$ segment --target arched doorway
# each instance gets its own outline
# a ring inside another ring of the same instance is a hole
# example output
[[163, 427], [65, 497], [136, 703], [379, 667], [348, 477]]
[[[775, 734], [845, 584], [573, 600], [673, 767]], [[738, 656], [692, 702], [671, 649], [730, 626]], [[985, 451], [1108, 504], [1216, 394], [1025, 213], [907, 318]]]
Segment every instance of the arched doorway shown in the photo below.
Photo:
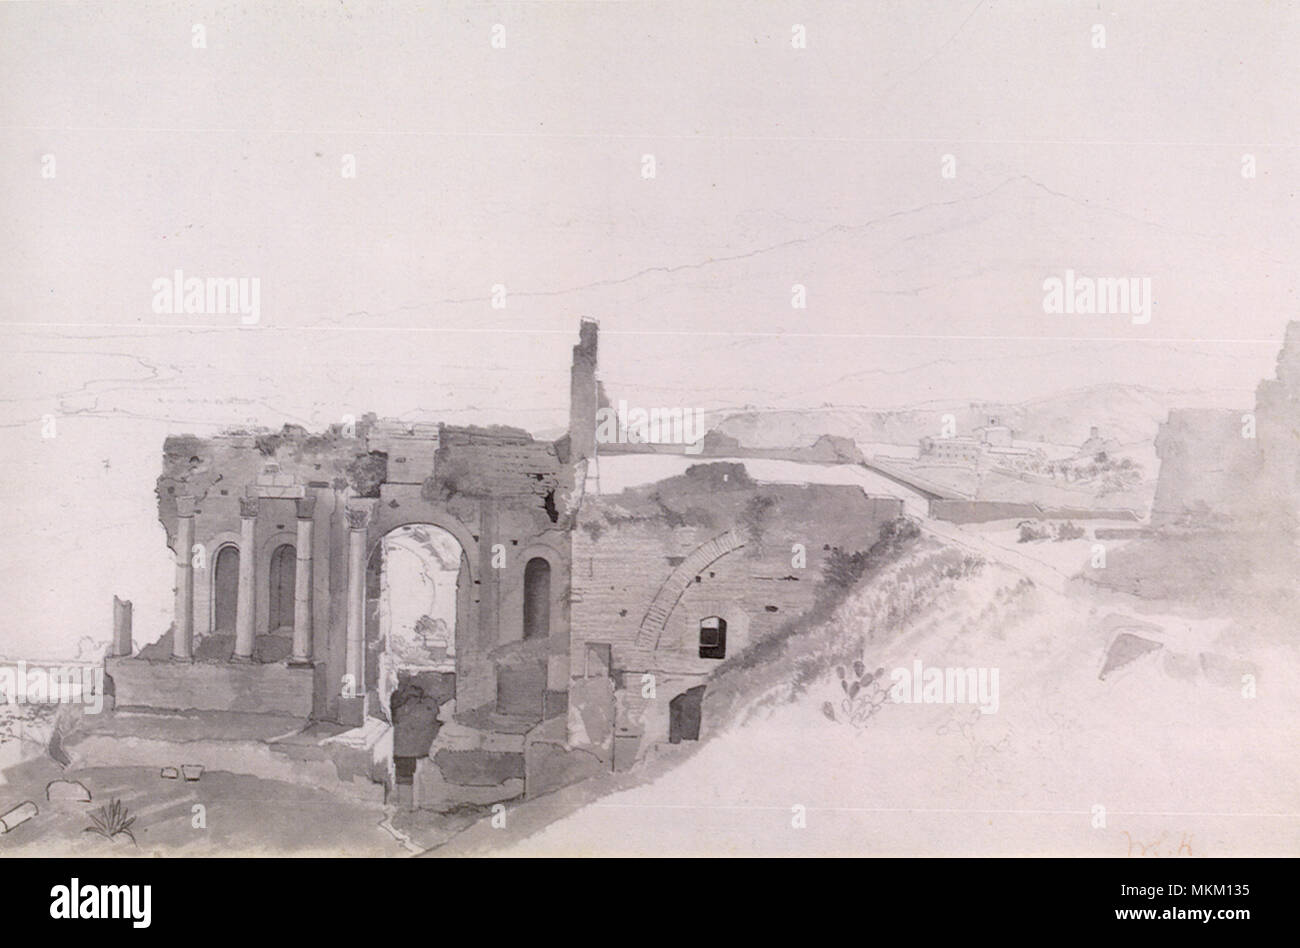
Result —
[[217, 553], [214, 567], [213, 590], [213, 631], [220, 633], [233, 633], [235, 628], [238, 597], [240, 555], [237, 546], [229, 544], [220, 548]]
[[457, 639], [461, 617], [467, 618], [473, 587], [468, 559], [453, 533], [432, 524], [407, 524], [390, 530], [373, 549], [367, 565], [366, 600], [366, 691], [377, 692], [393, 726], [394, 758], [400, 794], [412, 778], [416, 759], [425, 755], [440, 726], [438, 719], [439, 707], [456, 696]]
[[295, 547], [291, 544], [282, 544], [273, 551], [270, 562], [269, 581], [269, 607], [268, 630], [273, 633], [283, 630], [291, 632], [294, 624], [294, 593], [296, 566]]
[[550, 632], [551, 578], [551, 567], [549, 562], [541, 557], [534, 557], [526, 563], [524, 575], [523, 637], [527, 639], [548, 637]]
[[455, 655], [459, 598], [468, 592], [468, 561], [457, 539], [448, 530], [429, 524], [410, 524], [394, 528], [382, 538], [370, 557], [366, 587], [367, 605], [367, 638], [385, 642], [387, 651], [405, 662], [426, 667], [444, 666], [451, 671]]
[[365, 620], [367, 646], [366, 689], [371, 691], [377, 683], [381, 655], [390, 669], [405, 665], [443, 672], [455, 672], [459, 617], [466, 612], [473, 592], [468, 560], [455, 535], [443, 528], [430, 524], [408, 524], [391, 529], [374, 548], [367, 563]]
[[702, 720], [702, 702], [706, 686], [701, 685], [688, 689], [669, 701], [669, 743], [676, 744], [685, 741], [698, 741]]

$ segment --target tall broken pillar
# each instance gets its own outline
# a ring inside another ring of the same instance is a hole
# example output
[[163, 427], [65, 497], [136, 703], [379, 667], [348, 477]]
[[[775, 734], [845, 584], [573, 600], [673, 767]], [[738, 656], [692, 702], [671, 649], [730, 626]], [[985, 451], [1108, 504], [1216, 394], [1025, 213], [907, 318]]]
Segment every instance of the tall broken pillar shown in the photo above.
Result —
[[580, 326], [580, 342], [572, 349], [570, 421], [569, 426], [570, 464], [583, 458], [590, 459], [595, 457], [596, 422], [599, 405], [599, 391], [596, 377], [598, 340], [598, 325], [595, 320], [583, 319]]
[[133, 654], [132, 628], [133, 618], [133, 606], [131, 601], [122, 599], [115, 595], [113, 602], [113, 633], [110, 654], [115, 657], [126, 657]]

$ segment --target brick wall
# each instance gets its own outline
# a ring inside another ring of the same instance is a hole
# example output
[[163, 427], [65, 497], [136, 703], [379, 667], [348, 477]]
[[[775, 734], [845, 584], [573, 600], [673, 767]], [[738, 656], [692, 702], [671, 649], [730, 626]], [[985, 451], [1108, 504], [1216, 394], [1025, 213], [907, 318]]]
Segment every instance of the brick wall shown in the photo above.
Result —
[[311, 714], [313, 697], [313, 671], [309, 668], [293, 668], [280, 664], [175, 663], [155, 662], [134, 658], [111, 658], [106, 661], [106, 673], [114, 682], [116, 707], [144, 707], [173, 710], [229, 711], [284, 714], [306, 719]]
[[[867, 497], [856, 487], [817, 485], [750, 485], [718, 491], [715, 483], [696, 491], [686, 476], [612, 497], [587, 498], [573, 534], [573, 590], [570, 622], [571, 674], [575, 680], [608, 674], [616, 682], [617, 734], [643, 736], [646, 741], [667, 739], [667, 702], [675, 695], [706, 680], [720, 661], [699, 656], [700, 620], [717, 615], [727, 621], [727, 658], [811, 608], [817, 594], [824, 560], [835, 546], [848, 552], [870, 548], [882, 524], [904, 513], [900, 499]], [[637, 641], [642, 621], [662, 584], [698, 548], [734, 527], [746, 542], [695, 572], [653, 642]], [[757, 534], [747, 514], [756, 497], [769, 502]], [[806, 564], [793, 565], [795, 543], [805, 550]], [[644, 695], [647, 674], [654, 676], [653, 698]], [[609, 673], [605, 672], [603, 653], [611, 655]]]

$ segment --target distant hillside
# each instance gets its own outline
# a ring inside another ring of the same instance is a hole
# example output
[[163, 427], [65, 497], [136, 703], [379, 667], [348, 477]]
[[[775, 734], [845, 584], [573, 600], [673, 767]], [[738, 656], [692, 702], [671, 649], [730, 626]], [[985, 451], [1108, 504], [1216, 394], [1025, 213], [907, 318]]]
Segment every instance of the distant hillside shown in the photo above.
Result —
[[714, 430], [738, 439], [743, 446], [769, 448], [812, 444], [822, 434], [845, 436], [859, 442], [911, 445], [925, 435], [938, 435], [944, 414], [954, 415], [958, 434], [967, 434], [994, 418], [1013, 429], [1018, 439], [1064, 445], [1083, 444], [1092, 425], [1099, 427], [1101, 436], [1127, 445], [1152, 441], [1171, 407], [1250, 407], [1251, 394], [1237, 391], [1203, 392], [1149, 389], [1139, 385], [1100, 385], [1012, 404], [988, 402], [943, 403], [896, 410], [876, 410], [859, 407], [834, 407], [800, 410], [749, 410], [725, 414]]

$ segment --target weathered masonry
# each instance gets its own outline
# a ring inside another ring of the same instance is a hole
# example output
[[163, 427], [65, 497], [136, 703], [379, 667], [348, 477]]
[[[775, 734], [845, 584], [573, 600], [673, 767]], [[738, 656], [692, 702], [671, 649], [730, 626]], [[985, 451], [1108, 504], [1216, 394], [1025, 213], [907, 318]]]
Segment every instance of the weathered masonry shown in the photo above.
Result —
[[[212, 438], [168, 437], [157, 487], [159, 516], [176, 563], [174, 624], [157, 643], [107, 659], [119, 709], [136, 709], [133, 727], [151, 727], [149, 743], [123, 719], [100, 734], [135, 735], [130, 754], [167, 756], [169, 740], [199, 732], [213, 760], [278, 777], [303, 778], [351, 792], [377, 792], [422, 807], [485, 803], [546, 791], [598, 770], [628, 766], [658, 745], [699, 738], [701, 698], [713, 669], [770, 629], [810, 607], [824, 550], [868, 548], [882, 523], [903, 514], [901, 502], [845, 486], [756, 484], [739, 464], [702, 464], [649, 488], [608, 497], [594, 495], [597, 410], [608, 403], [597, 379], [597, 325], [583, 320], [571, 364], [569, 432], [554, 442], [538, 440], [519, 428], [405, 424], [369, 417], [316, 434], [289, 424], [278, 430], [233, 430]], [[808, 568], [790, 569], [794, 543], [808, 544]]]

